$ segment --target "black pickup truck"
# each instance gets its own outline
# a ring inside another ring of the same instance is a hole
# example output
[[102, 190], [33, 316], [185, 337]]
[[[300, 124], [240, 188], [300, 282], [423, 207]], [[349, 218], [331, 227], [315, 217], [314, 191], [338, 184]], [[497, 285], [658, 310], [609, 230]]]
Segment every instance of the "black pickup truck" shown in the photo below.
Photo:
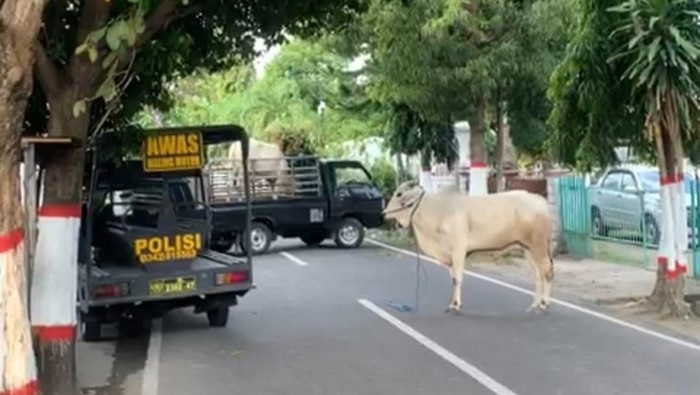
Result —
[[[249, 159], [249, 176], [251, 188], [252, 224], [250, 230], [250, 253], [254, 255], [266, 252], [277, 237], [288, 238], [299, 238], [309, 246], [316, 246], [331, 237], [340, 248], [355, 248], [363, 243], [366, 228], [380, 227], [383, 222], [382, 211], [385, 203], [383, 197], [366, 168], [356, 160], [323, 160], [309, 156], [298, 156], [267, 159]], [[227, 160], [210, 160], [207, 169], [208, 193], [212, 216], [212, 248], [218, 251], [228, 251], [234, 246], [243, 249], [241, 224], [245, 211], [240, 179], [241, 172], [226, 162], [231, 162]]]

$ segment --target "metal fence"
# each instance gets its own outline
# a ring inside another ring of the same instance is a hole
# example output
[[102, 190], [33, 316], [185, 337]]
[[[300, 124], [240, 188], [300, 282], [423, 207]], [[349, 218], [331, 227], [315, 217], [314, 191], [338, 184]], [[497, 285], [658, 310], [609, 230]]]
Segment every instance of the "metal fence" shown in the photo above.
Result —
[[[570, 253], [580, 256], [621, 263], [645, 266], [655, 266], [659, 240], [661, 236], [659, 194], [594, 188], [587, 185], [584, 178], [579, 176], [564, 176], [556, 180], [559, 205], [562, 237]], [[700, 186], [697, 180], [689, 180], [685, 185], [688, 214], [689, 252], [688, 261], [695, 277], [700, 277], [700, 200]]]

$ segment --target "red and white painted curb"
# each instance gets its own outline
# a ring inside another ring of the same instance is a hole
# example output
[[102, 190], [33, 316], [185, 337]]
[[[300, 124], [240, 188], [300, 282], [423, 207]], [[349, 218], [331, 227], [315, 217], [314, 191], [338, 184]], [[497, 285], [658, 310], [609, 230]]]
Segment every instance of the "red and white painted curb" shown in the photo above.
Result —
[[31, 336], [26, 306], [26, 282], [23, 261], [23, 231], [19, 229], [0, 235], [0, 381], [0, 395], [34, 395], [38, 393], [36, 363], [31, 341]]
[[75, 336], [76, 318], [75, 302], [77, 293], [77, 273], [78, 241], [81, 211], [80, 205], [54, 205], [43, 205], [38, 214], [38, 237], [33, 271], [31, 295], [32, 329], [40, 342], [73, 341]]

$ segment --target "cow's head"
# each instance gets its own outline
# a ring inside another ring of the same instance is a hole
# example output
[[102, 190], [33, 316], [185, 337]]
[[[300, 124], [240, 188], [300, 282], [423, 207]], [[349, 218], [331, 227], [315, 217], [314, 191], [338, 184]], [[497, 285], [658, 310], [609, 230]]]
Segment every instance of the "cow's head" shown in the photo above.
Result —
[[412, 210], [419, 203], [422, 198], [424, 191], [420, 185], [414, 181], [406, 181], [398, 186], [382, 213], [385, 219], [394, 219], [398, 221], [401, 226], [405, 228], [410, 225]]

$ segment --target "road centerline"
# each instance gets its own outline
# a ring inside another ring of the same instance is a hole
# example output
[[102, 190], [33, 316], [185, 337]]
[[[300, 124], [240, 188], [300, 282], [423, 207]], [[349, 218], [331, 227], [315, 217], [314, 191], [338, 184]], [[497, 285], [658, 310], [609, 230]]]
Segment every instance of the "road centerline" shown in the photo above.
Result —
[[426, 336], [411, 327], [389, 313], [382, 309], [372, 302], [366, 299], [358, 299], [359, 303], [372, 312], [414, 340], [477, 381], [496, 395], [518, 395], [479, 369], [438, 344]]
[[281, 255], [296, 264], [303, 267], [308, 265], [308, 263], [293, 255], [287, 252], [282, 252], [278, 253]]
[[[576, 304], [552, 297], [551, 299], [552, 303], [586, 315], [594, 317], [665, 341], [696, 351], [700, 351], [700, 344], [695, 343], [672, 336], [608, 315]], [[489, 283], [527, 295], [533, 295], [533, 292], [524, 288], [481, 274], [466, 270], [462, 271], [470, 276]], [[413, 257], [417, 257], [417, 254], [413, 252], [371, 239], [367, 239], [366, 241], [379, 247]], [[435, 264], [441, 266], [439, 262], [430, 257], [420, 254], [419, 258]]]

